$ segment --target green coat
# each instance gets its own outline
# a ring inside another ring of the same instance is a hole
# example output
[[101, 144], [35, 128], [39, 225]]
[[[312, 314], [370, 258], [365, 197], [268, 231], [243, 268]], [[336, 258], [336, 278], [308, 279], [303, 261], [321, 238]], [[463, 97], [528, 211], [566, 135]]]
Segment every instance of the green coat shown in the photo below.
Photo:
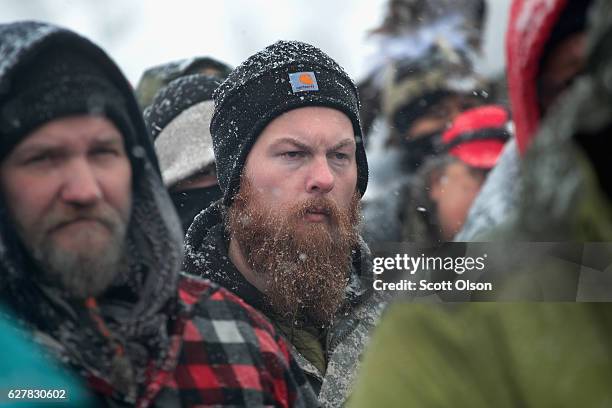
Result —
[[373, 407], [455, 407], [486, 408], [607, 407], [612, 406], [612, 303], [472, 303], [452, 306], [439, 304], [400, 303], [390, 307], [374, 335], [348, 406], [352, 408]]

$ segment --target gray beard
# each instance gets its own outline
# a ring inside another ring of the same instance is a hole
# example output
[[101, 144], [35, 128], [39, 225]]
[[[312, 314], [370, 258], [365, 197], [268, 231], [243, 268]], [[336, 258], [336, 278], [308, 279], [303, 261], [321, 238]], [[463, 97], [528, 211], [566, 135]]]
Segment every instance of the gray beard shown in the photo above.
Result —
[[45, 282], [64, 290], [68, 296], [78, 299], [85, 299], [89, 297], [97, 297], [109, 288], [122, 269], [127, 268], [127, 263], [125, 259], [125, 245], [126, 227], [122, 223], [121, 227], [117, 225], [106, 249], [98, 253], [75, 253], [56, 248], [50, 240], [46, 240], [30, 250], [34, 259], [40, 266], [41, 279]]

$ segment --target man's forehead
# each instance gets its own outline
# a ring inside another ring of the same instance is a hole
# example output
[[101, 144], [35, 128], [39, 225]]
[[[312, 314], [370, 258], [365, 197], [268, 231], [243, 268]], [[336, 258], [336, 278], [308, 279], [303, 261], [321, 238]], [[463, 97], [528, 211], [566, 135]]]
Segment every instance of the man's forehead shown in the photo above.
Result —
[[355, 144], [355, 136], [352, 123], [347, 115], [340, 111], [335, 109], [324, 107], [305, 107], [286, 112], [273, 120], [269, 124], [262, 133], [269, 143], [275, 143], [289, 142], [293, 139], [308, 144], [325, 142], [323, 143], [334, 145], [341, 142]]
[[286, 111], [271, 121], [271, 123], [288, 122], [294, 125], [297, 124], [315, 124], [319, 123], [338, 124], [351, 123], [349, 116], [339, 109], [322, 106], [305, 106]]
[[104, 117], [82, 115], [84, 116], [73, 116], [52, 120], [38, 127], [28, 134], [16, 148], [23, 148], [51, 146], [63, 146], [68, 147], [72, 144], [105, 143], [122, 142], [123, 138], [122, 134], [112, 122]]

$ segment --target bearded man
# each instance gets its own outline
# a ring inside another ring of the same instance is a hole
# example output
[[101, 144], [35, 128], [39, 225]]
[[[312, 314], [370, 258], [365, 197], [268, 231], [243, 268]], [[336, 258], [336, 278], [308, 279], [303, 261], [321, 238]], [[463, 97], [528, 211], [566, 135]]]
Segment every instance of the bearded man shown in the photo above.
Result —
[[[101, 48], [74, 32], [45, 23], [26, 21], [0, 25], [0, 302], [24, 333], [42, 346], [40, 351], [61, 367], [80, 376], [95, 401], [78, 406], [157, 407], [240, 406], [309, 407], [317, 404], [316, 398], [283, 339], [265, 318], [232, 294], [217, 285], [181, 273], [183, 239], [179, 221], [162, 181], [153, 147], [129, 83], [112, 60]], [[11, 381], [25, 389], [35, 389], [36, 377], [8, 371]], [[65, 389], [65, 400], [74, 407], [77, 389]], [[0, 364], [6, 374], [4, 354]]]
[[373, 295], [371, 266], [368, 250], [358, 233], [360, 199], [366, 189], [368, 172], [359, 116], [359, 100], [355, 84], [338, 64], [317, 48], [304, 43], [280, 41], [255, 54], [234, 70], [215, 92], [215, 110], [211, 125], [219, 181], [224, 197], [197, 217], [187, 233], [185, 268], [187, 272], [208, 278], [228, 288], [265, 314], [279, 329], [293, 346], [294, 356], [311, 381], [323, 405], [341, 405], [348, 394], [361, 352], [368, 339], [368, 333], [380, 314], [383, 304], [379, 295]]

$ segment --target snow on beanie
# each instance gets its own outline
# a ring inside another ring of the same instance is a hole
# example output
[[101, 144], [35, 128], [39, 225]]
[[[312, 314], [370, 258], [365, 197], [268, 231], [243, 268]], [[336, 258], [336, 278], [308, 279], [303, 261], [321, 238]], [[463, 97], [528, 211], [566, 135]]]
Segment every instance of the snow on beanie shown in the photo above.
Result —
[[240, 178], [247, 157], [257, 138], [268, 123], [283, 113], [293, 109], [309, 106], [318, 106], [334, 108], [345, 113], [352, 122], [356, 140], [357, 188], [362, 196], [365, 192], [368, 180], [368, 169], [359, 115], [359, 99], [356, 86], [343, 69], [331, 58], [316, 47], [298, 41], [279, 41], [250, 57], [233, 71], [214, 93], [215, 109], [211, 124], [211, 132], [219, 182], [224, 194], [223, 203], [229, 207], [240, 186]]

